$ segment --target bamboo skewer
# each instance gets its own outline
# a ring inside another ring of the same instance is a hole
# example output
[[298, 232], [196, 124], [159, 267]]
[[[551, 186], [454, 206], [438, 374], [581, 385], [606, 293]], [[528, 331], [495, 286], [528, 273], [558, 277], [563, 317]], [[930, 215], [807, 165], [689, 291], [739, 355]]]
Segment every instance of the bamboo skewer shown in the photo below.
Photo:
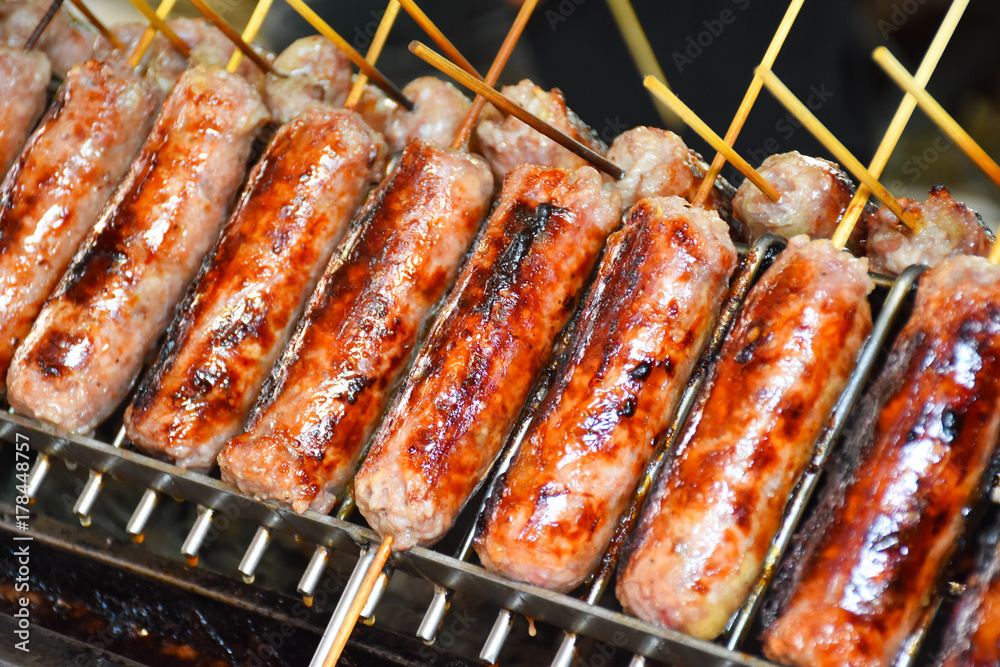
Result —
[[773, 200], [777, 201], [781, 196], [774, 187], [769, 183], [728, 144], [720, 137], [670, 90], [653, 76], [647, 76], [644, 80], [644, 86], [662, 100], [697, 133], [716, 150], [720, 153], [749, 180], [758, 188]]
[[[912, 230], [919, 230], [919, 225], [904, 211], [896, 199], [847, 149], [770, 70], [758, 67], [756, 72], [770, 92], [834, 155], [836, 159], [877, 196], [897, 217], [903, 223]], [[839, 248], [846, 246], [846, 238], [850, 235], [848, 230], [846, 235], [835, 239], [834, 244]]]
[[[379, 57], [400, 9], [400, 3], [396, 0], [390, 0], [374, 36], [365, 58], [366, 62], [374, 66]], [[345, 108], [352, 109], [359, 102], [368, 78], [363, 72], [359, 72], [345, 103]]]
[[884, 47], [879, 47], [873, 51], [873, 58], [900, 87], [913, 96], [920, 107], [963, 151], [996, 184], [1000, 187], [1000, 167], [933, 97], [921, 86], [915, 80], [896, 58]]
[[393, 535], [388, 535], [383, 538], [362, 582], [357, 594], [353, 599], [343, 623], [339, 626], [331, 647], [324, 660], [323, 667], [333, 667], [337, 663], [364, 605], [390, 554], [393, 541]]
[[[641, 76], [652, 75], [669, 87], [667, 80], [632, 5], [629, 0], [606, 0], [608, 6], [629, 51], [631, 57]], [[666, 127], [679, 132], [683, 125], [682, 120], [668, 107], [657, 98], [653, 97], [653, 102], [658, 114]]]
[[143, 0], [130, 0], [134, 7], [139, 10], [150, 23], [153, 26], [167, 38], [171, 43], [183, 56], [190, 57], [190, 48], [160, 16]]
[[[761, 66], [771, 69], [782, 46], [805, 0], [792, 0], [772, 40], [761, 61]], [[725, 144], [733, 146], [760, 92], [763, 84], [756, 74], [752, 79], [749, 87], [725, 136]], [[703, 207], [708, 198], [716, 179], [719, 175], [726, 159], [722, 153], [718, 151], [693, 200], [693, 206]]]
[[[969, 0], [954, 0], [936, 33], [914, 77], [915, 81], [922, 87], [926, 86], [937, 64], [968, 4]], [[900, 137], [917, 103], [912, 95], [906, 94], [897, 109], [869, 166], [869, 170], [876, 178], [880, 177], [896, 144]], [[852, 230], [863, 211], [873, 191], [861, 183], [848, 206], [833, 238], [846, 243], [846, 236], [850, 236], [850, 231], [843, 233], [841, 229]]]
[[423, 44], [418, 41], [412, 41], [409, 47], [411, 51], [443, 73], [484, 98], [502, 111], [515, 117], [616, 179], [622, 178], [624, 172], [616, 165], [603, 156], [516, 105], [490, 86], [466, 72]]
[[[273, 4], [273, 0], [259, 0], [241, 36], [243, 41], [248, 44], [253, 41], [261, 28], [265, 19]], [[226, 67], [227, 71], [235, 73], [243, 57], [243, 52], [238, 48], [232, 55]]]
[[[489, 69], [485, 82], [490, 87], [495, 86], [497, 81], [537, 4], [538, 0], [525, 0], [522, 4], [515, 19]], [[477, 120], [486, 102], [485, 98], [481, 95], [477, 94], [462, 126], [456, 136], [451, 147], [455, 149], [467, 149], [468, 142]]]
[[82, 0], [70, 0], [77, 9], [100, 33], [103, 36], [109, 41], [116, 50], [121, 49], [125, 46], [118, 37], [107, 28], [100, 20], [85, 4]]
[[402, 7], [439, 48], [447, 58], [467, 72], [481, 79], [482, 78], [474, 67], [457, 49], [452, 43], [417, 5], [413, 0], [399, 0]]
[[[157, 31], [155, 24], [151, 23], [144, 32], [128, 60], [129, 65], [134, 69], [139, 66], [146, 52], [151, 45]], [[158, 8], [155, 13], [161, 20], [165, 20], [172, 10], [178, 0], [162, 0]]]
[[63, 4], [63, 0], [54, 0], [38, 23], [33, 31], [26, 41], [24, 48], [29, 51], [34, 48], [41, 36]]
[[267, 60], [260, 56], [222, 17], [203, 0], [190, 0], [191, 4], [223, 33], [229, 40], [264, 72], [281, 76]]
[[413, 110], [413, 103], [405, 97], [398, 87], [393, 84], [380, 72], [376, 68], [365, 61], [364, 57], [333, 29], [302, 0], [287, 0], [285, 1], [321, 34], [341, 50], [354, 64], [389, 96], [408, 110]]

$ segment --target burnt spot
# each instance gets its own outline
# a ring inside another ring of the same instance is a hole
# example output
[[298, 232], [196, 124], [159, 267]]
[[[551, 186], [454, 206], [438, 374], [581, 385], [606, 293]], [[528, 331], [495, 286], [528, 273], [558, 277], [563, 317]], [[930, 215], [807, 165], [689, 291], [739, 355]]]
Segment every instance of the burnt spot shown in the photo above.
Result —
[[673, 377], [675, 370], [675, 366], [672, 357], [667, 357], [659, 364], [663, 367], [664, 371], [668, 378]]
[[629, 418], [635, 415], [637, 401], [635, 396], [629, 396], [617, 410], [617, 414], [621, 417]]
[[363, 375], [359, 375], [351, 379], [348, 384], [345, 400], [351, 405], [355, 405], [363, 392], [374, 383], [374, 379]]
[[734, 359], [737, 363], [742, 365], [748, 363], [753, 359], [754, 353], [758, 345], [762, 342], [766, 342], [770, 336], [761, 337], [762, 328], [759, 323], [755, 323], [748, 331], [746, 337], [746, 342], [736, 355]]
[[636, 367], [631, 370], [629, 374], [632, 379], [636, 381], [645, 381], [651, 373], [652, 367], [648, 362], [641, 362]]
[[39, 341], [31, 351], [26, 360], [31, 365], [36, 366], [45, 377], [62, 377], [72, 371], [84, 365], [91, 355], [92, 347], [85, 336], [58, 330], [50, 330]]
[[800, 430], [802, 418], [805, 411], [805, 407], [802, 401], [797, 399], [792, 399], [787, 404], [782, 407], [783, 425], [783, 430], [786, 436], [791, 438]]
[[504, 249], [499, 253], [494, 262], [489, 276], [485, 282], [481, 300], [472, 311], [484, 314], [490, 312], [503, 294], [508, 292], [517, 285], [522, 266], [529, 256], [537, 238], [548, 226], [551, 218], [563, 211], [547, 203], [540, 203], [536, 206], [518, 200], [511, 208], [504, 224], [504, 234], [509, 240]]

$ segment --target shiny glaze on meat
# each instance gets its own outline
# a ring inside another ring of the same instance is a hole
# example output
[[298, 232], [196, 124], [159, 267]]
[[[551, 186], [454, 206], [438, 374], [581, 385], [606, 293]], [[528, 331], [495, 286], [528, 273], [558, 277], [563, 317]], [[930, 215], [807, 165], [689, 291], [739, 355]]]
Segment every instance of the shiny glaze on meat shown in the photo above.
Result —
[[743, 602], [762, 569], [764, 555], [779, 528], [787, 498], [812, 456], [814, 444], [854, 367], [857, 355], [873, 324], [866, 296], [873, 287], [864, 262], [836, 248], [828, 241], [797, 236], [752, 289], [697, 402], [674, 460], [659, 476], [645, 508], [618, 583], [618, 597], [627, 610], [648, 621], [706, 639], [716, 637]]
[[1000, 268], [975, 257], [954, 257], [928, 272], [921, 280], [914, 312], [895, 344], [885, 370], [866, 402], [872, 410], [858, 424], [849, 448], [860, 453], [844, 479], [835, 479], [815, 520], [805, 529], [808, 542], [791, 561], [797, 564], [790, 580], [790, 593], [765, 636], [765, 654], [782, 663], [805, 666], [868, 666], [890, 665], [927, 604], [964, 524], [964, 513], [979, 496], [984, 471], [996, 445], [1000, 413]]
[[295, 511], [329, 511], [357, 468], [357, 460], [383, 412], [391, 392], [409, 360], [424, 319], [450, 286], [486, 212], [493, 187], [490, 171], [482, 159], [431, 144], [416, 141], [407, 148], [394, 171], [359, 213], [357, 226], [324, 275], [291, 342], [275, 368], [244, 434], [233, 439], [218, 456], [224, 480], [257, 497], [273, 498], [291, 504]]
[[341, 107], [346, 99], [352, 84], [351, 65], [346, 56], [327, 39], [319, 35], [311, 35], [297, 40], [287, 47], [274, 61], [274, 68], [284, 76], [268, 74], [263, 90], [263, 98], [274, 120], [280, 124], [287, 123], [311, 107], [318, 105], [334, 108]]
[[[802, 233], [814, 239], [830, 239], [854, 194], [854, 186], [849, 176], [836, 164], [827, 160], [802, 155], [796, 151], [768, 156], [757, 170], [763, 178], [777, 189], [781, 196], [777, 202], [773, 201], [748, 180], [744, 181], [733, 199], [733, 210], [736, 217], [742, 221], [752, 242], [769, 232], [789, 238]], [[864, 235], [866, 215], [859, 222], [852, 237], [852, 246], [856, 247]]]
[[368, 188], [384, 168], [385, 145], [382, 137], [368, 128], [360, 117], [350, 112], [315, 109], [281, 128], [252, 172], [248, 184], [209, 261], [179, 311], [156, 363], [140, 384], [125, 419], [129, 440], [148, 453], [172, 458], [185, 467], [210, 468], [223, 444], [240, 430], [276, 358], [284, 348], [307, 301]]
[[[672, 195], [681, 197], [690, 202], [695, 196], [708, 169], [707, 165], [699, 154], [687, 147], [679, 136], [666, 130], [641, 126], [629, 130], [616, 137], [607, 153], [607, 158], [625, 171], [625, 176], [612, 184], [621, 192], [623, 207], [627, 209], [643, 198]], [[731, 198], [732, 186], [719, 176], [704, 207], [719, 211], [724, 219], [732, 213]]]
[[7, 173], [17, 159], [33, 128], [45, 109], [48, 85], [51, 75], [49, 62], [45, 55], [39, 52], [15, 48], [0, 47], [0, 129], [0, 176]]
[[434, 142], [444, 145], [451, 145], [471, 108], [471, 101], [451, 83], [432, 76], [415, 78], [403, 88], [403, 94], [415, 104], [411, 112], [389, 99], [387, 106], [391, 109], [386, 117], [384, 134], [392, 152], [398, 152], [411, 142], [416, 140]]
[[17, 345], [27, 334], [44, 301], [62, 275], [84, 237], [94, 225], [151, 128], [160, 103], [151, 86], [142, 82], [125, 63], [116, 61], [101, 62], [92, 60], [72, 69], [51, 108], [6, 179], [0, 197], [0, 378], [5, 376]]
[[411, 369], [409, 376], [374, 438], [373, 445], [356, 478], [355, 497], [362, 514], [379, 533], [394, 536], [394, 550], [433, 543], [443, 536], [488, 470], [506, 438], [543, 364], [547, 361], [557, 334], [570, 316], [604, 239], [620, 218], [620, 196], [617, 191], [602, 189], [600, 175], [590, 166], [574, 172], [523, 165], [508, 175], [498, 202], [458, 280]]
[[221, 69], [196, 67], [186, 73], [163, 109], [143, 147], [107, 208], [80, 248], [14, 358], [7, 378], [9, 403], [19, 412], [46, 421], [67, 432], [87, 432], [108, 416], [123, 399], [140, 370], [145, 357], [171, 319], [175, 307], [218, 234], [243, 178], [253, 138], [267, 116], [258, 95], [244, 80]]
[[728, 225], [714, 213], [692, 207], [679, 197], [642, 199], [627, 213], [623, 227], [611, 236], [595, 282], [575, 326], [569, 350], [512, 463], [491, 503], [475, 547], [485, 567], [508, 577], [558, 591], [572, 590], [593, 570], [609, 544], [620, 517], [671, 418], [703, 346], [711, 332], [738, 257], [728, 234]]
[[940, 667], [995, 667], [1000, 664], [1000, 539], [995, 528], [986, 543], [981, 566], [974, 574], [956, 609], [947, 634], [946, 645], [936, 663]]
[[947, 188], [939, 185], [931, 189], [928, 199], [924, 203], [907, 198], [899, 198], [901, 206], [922, 226], [915, 234], [898, 222], [895, 215], [883, 206], [870, 222], [867, 249], [872, 271], [891, 276], [897, 275], [910, 265], [917, 264], [933, 267], [949, 256], [960, 254], [987, 256], [993, 241], [993, 234], [986, 228], [978, 214], [953, 198]]
[[[512, 116], [504, 118], [488, 113], [479, 122], [475, 132], [479, 151], [489, 162], [497, 179], [502, 179], [509, 171], [522, 164], [531, 164], [572, 170], [588, 164], [584, 159], [571, 152]], [[607, 147], [598, 137], [595, 132], [579, 119], [567, 106], [561, 91], [554, 89], [550, 92], [545, 91], [526, 78], [514, 86], [505, 86], [501, 92], [508, 99], [547, 122], [551, 125], [601, 154], [607, 153]]]

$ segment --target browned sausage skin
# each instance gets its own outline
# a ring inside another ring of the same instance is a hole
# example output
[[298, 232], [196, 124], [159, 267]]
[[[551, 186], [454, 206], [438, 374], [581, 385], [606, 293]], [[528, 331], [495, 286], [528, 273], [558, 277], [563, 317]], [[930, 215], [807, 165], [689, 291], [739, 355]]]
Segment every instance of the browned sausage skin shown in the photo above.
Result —
[[328, 511], [357, 468], [357, 461], [383, 410], [392, 389], [408, 362], [423, 320], [451, 284], [486, 211], [493, 186], [491, 172], [482, 160], [462, 152], [416, 141], [405, 150], [395, 170], [359, 213], [357, 227], [326, 271], [289, 346], [280, 359], [254, 411], [246, 432], [230, 441], [219, 456], [223, 479], [239, 486], [247, 494], [289, 502], [296, 511]]
[[13, 167], [0, 192], [0, 377], [5, 376], [16, 346], [26, 336], [43, 303], [67, 267], [76, 249], [98, 218], [152, 126], [159, 99], [152, 86], [140, 80], [124, 62], [91, 60], [70, 70], [56, 100]]
[[866, 272], [866, 261], [855, 259], [826, 241], [797, 236], [751, 291], [696, 404], [672, 464], [662, 471], [648, 500], [619, 579], [617, 594], [626, 609], [644, 619], [705, 639], [721, 633], [731, 615], [739, 608], [761, 571], [766, 550], [777, 532], [788, 496], [811, 457], [816, 440], [854, 366], [857, 355], [873, 324], [866, 296], [873, 286]]
[[1000, 543], [998, 531], [995, 527], [986, 543], [981, 566], [974, 574], [956, 609], [949, 628], [944, 648], [936, 663], [939, 667], [995, 667], [1000, 664]]
[[315, 109], [281, 128], [259, 161], [223, 235], [173, 323], [156, 363], [140, 384], [125, 419], [129, 439], [146, 453], [169, 457], [185, 467], [209, 468], [225, 442], [239, 432], [270, 369], [288, 340], [306, 302], [371, 183], [384, 168], [385, 142], [352, 112]]
[[18, 348], [8, 374], [8, 400], [18, 412], [46, 421], [67, 432], [87, 432], [108, 416], [125, 397], [150, 349], [168, 324], [176, 306], [218, 233], [242, 180], [254, 135], [268, 116], [258, 95], [244, 80], [221, 69], [198, 67], [188, 71], [164, 106], [154, 128], [113, 199], [81, 247], [23, 344]]
[[361, 513], [381, 535], [393, 535], [396, 550], [434, 543], [443, 536], [490, 467], [523, 404], [539, 370], [549, 356], [558, 331], [568, 319], [605, 238], [620, 217], [620, 194], [602, 188], [600, 174], [588, 166], [575, 172], [525, 165], [515, 168], [506, 179], [500, 198], [453, 290], [412, 367], [405, 385], [375, 435], [374, 443], [355, 480], [355, 495]]
[[609, 544], [618, 521], [673, 412], [717, 316], [737, 258], [726, 224], [713, 212], [693, 208], [679, 197], [641, 199], [627, 214], [622, 228], [611, 236], [596, 279], [577, 322], [566, 357], [489, 509], [475, 547], [485, 567], [509, 577], [558, 591], [572, 590], [592, 571]]
[[765, 636], [765, 653], [786, 665], [890, 665], [927, 604], [964, 523], [964, 513], [980, 492], [984, 471], [996, 445], [1000, 416], [1000, 279], [1000, 268], [979, 257], [952, 257], [922, 277], [913, 314], [895, 344], [887, 366], [867, 402], [869, 407], [848, 444], [860, 454], [847, 474], [833, 481], [817, 516], [806, 529], [807, 542], [795, 558], [788, 596]]

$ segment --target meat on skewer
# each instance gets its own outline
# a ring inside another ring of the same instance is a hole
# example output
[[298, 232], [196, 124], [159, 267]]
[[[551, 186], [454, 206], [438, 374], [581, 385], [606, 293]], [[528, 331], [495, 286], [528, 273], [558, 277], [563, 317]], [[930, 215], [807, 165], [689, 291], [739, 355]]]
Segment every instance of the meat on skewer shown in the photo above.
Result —
[[[699, 154], [687, 147], [677, 134], [657, 128], [637, 127], [625, 132], [616, 137], [607, 153], [607, 158], [625, 171], [625, 175], [613, 183], [621, 194], [623, 209], [628, 210], [642, 198], [672, 195], [682, 197], [691, 203], [697, 192], [708, 167]], [[731, 202], [733, 190], [730, 184], [719, 176], [704, 207], [719, 212], [723, 219], [728, 220], [732, 212]]]
[[506, 576], [557, 591], [569, 591], [581, 583], [603, 555], [641, 475], [670, 420], [702, 348], [711, 332], [738, 257], [725, 224], [716, 213], [693, 208], [679, 197], [642, 199], [626, 214], [623, 226], [610, 237], [598, 274], [576, 324], [566, 356], [487, 512], [475, 548], [485, 566]]
[[[734, 215], [745, 225], [749, 240], [754, 241], [770, 231], [788, 239], [803, 233], [813, 239], [830, 239], [854, 194], [854, 186], [850, 178], [838, 165], [824, 159], [805, 156], [793, 150], [792, 152], [772, 155], [765, 159], [757, 171], [780, 192], [781, 198], [774, 202], [749, 181], [744, 181], [733, 199]], [[865, 216], [856, 227], [850, 246], [857, 251], [865, 231]]]
[[157, 89], [141, 80], [122, 60], [90, 61], [71, 69], [53, 105], [8, 175], [0, 192], [0, 378], [5, 376], [15, 349], [28, 332], [43, 303], [67, 267], [76, 249], [98, 218], [152, 126], [160, 101]]
[[272, 365], [286, 344], [306, 302], [369, 187], [384, 171], [385, 143], [354, 113], [314, 108], [280, 129], [254, 169], [232, 218], [172, 324], [156, 363], [143, 379], [125, 417], [127, 435], [142, 451], [176, 460], [181, 467], [210, 468], [223, 444], [239, 431]]
[[658, 475], [618, 579], [617, 594], [625, 609], [643, 619], [705, 639], [718, 635], [743, 602], [762, 569], [764, 554], [778, 531], [788, 496], [810, 460], [816, 440], [853, 369], [857, 355], [873, 324], [866, 296], [874, 286], [866, 272], [866, 262], [834, 247], [829, 241], [797, 236], [751, 291], [694, 408], [674, 460]]
[[313, 35], [297, 40], [287, 47], [274, 61], [275, 69], [285, 75], [280, 77], [269, 73], [263, 91], [263, 98], [275, 122], [282, 124], [288, 123], [306, 110], [318, 104], [330, 108], [338, 108], [343, 106], [352, 85], [350, 62], [345, 55], [323, 36]]
[[922, 203], [905, 197], [899, 200], [904, 210], [920, 222], [921, 228], [915, 233], [899, 223], [895, 215], [884, 206], [869, 222], [867, 248], [872, 271], [891, 276], [897, 275], [910, 265], [917, 264], [933, 267], [949, 256], [963, 254], [984, 256], [988, 254], [994, 235], [986, 228], [978, 214], [953, 198], [947, 188], [939, 185], [931, 189], [928, 199]]
[[[587, 165], [586, 161], [533, 129], [513, 116], [502, 119], [497, 115], [483, 117], [475, 131], [478, 152], [484, 156], [490, 164], [498, 181], [502, 180], [509, 171], [523, 164], [543, 165], [571, 170]], [[584, 123], [568, 108], [561, 92], [557, 88], [548, 93], [526, 78], [515, 86], [505, 86], [501, 93], [513, 102], [574, 139], [603, 155], [608, 149], [592, 129]]]
[[994, 528], [985, 543], [980, 566], [973, 575], [955, 611], [946, 636], [945, 645], [935, 664], [939, 667], [994, 667], [1000, 663], [1000, 545], [998, 529]]
[[51, 74], [49, 61], [43, 53], [20, 48], [0, 47], [0, 130], [0, 174], [6, 174], [19, 155], [37, 121], [43, 114], [47, 99], [47, 89]]
[[487, 209], [494, 182], [483, 160], [459, 151], [417, 141], [407, 147], [394, 170], [358, 214], [357, 230], [346, 242], [341, 255], [332, 262], [315, 293], [289, 347], [279, 361], [253, 413], [245, 433], [233, 439], [218, 456], [224, 480], [237, 484], [246, 493], [288, 502], [297, 511], [329, 511], [357, 468], [357, 461], [409, 359], [424, 319], [450, 286]]
[[603, 188], [600, 175], [590, 166], [573, 172], [523, 165], [510, 172], [494, 209], [392, 407], [376, 433], [373, 444], [355, 480], [355, 497], [362, 514], [381, 535], [394, 537], [394, 550], [434, 543], [443, 536], [490, 467], [517, 416], [542, 365], [547, 361], [557, 334], [568, 320], [605, 237], [620, 219], [620, 194]]
[[805, 541], [788, 560], [792, 563], [777, 616], [766, 629], [764, 649], [768, 656], [784, 664], [815, 667], [892, 665], [905, 639], [912, 633], [963, 528], [965, 512], [975, 503], [983, 487], [983, 474], [995, 449], [1000, 423], [1000, 286], [1000, 268], [979, 257], [960, 256], [949, 258], [922, 276], [913, 313], [893, 347], [890, 359], [865, 403], [867, 407], [848, 442], [848, 465], [833, 479], [817, 513], [804, 530]]
[[[41, 35], [35, 47], [46, 55], [51, 65], [51, 71], [61, 77], [65, 76], [71, 68], [95, 56], [95, 44], [105, 51], [110, 51], [111, 47], [107, 40], [89, 25], [76, 20], [64, 7], [60, 7]], [[0, 5], [0, 34], [4, 43], [11, 47], [22, 48], [52, 4], [52, 0], [4, 0]]]
[[113, 411], [132, 385], [145, 357], [166, 326], [204, 256], [216, 238], [243, 177], [253, 138], [268, 116], [257, 94], [243, 79], [222, 70], [200, 66], [186, 72], [162, 110], [151, 133], [112, 200], [84, 242], [23, 344], [17, 350], [7, 378], [9, 402], [18, 412], [35, 417], [70, 432], [88, 432]]

